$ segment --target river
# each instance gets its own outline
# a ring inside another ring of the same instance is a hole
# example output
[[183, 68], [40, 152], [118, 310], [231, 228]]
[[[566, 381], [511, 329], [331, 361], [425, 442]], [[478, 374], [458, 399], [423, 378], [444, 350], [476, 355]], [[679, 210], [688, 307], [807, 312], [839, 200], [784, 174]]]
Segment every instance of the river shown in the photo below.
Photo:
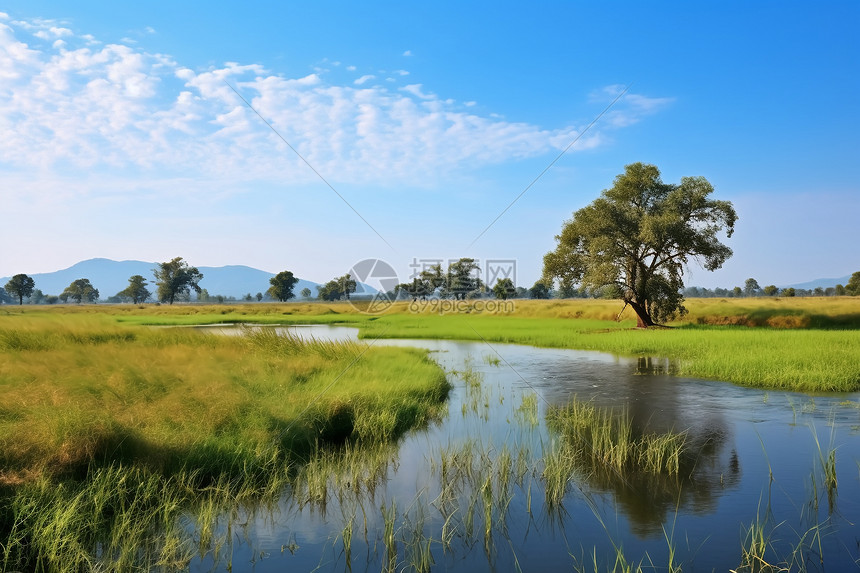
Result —
[[[744, 546], [755, 536], [766, 543], [765, 558], [773, 565], [813, 571], [852, 571], [860, 564], [860, 414], [860, 393], [817, 396], [746, 388], [720, 382], [670, 376], [666, 360], [619, 358], [608, 354], [491, 343], [424, 340], [377, 340], [370, 343], [427, 348], [454, 384], [445, 418], [428, 428], [412, 431], [393, 446], [372, 488], [332, 491], [323, 503], [306, 503], [288, 490], [273, 507], [237, 509], [220, 524], [225, 546], [192, 562], [191, 571], [377, 571], [382, 570], [511, 571], [592, 570], [609, 571], [619, 560], [665, 571], [673, 564], [685, 571], [742, 571]], [[575, 398], [602, 407], [628, 411], [638, 432], [685, 431], [697, 455], [691, 475], [656, 481], [583, 469], [571, 476], [560, 505], [549, 502], [542, 477], [546, 456], [560, 440], [544, 421], [547, 409]], [[358, 330], [344, 327], [289, 327], [300, 335], [343, 340], [356, 338]]]

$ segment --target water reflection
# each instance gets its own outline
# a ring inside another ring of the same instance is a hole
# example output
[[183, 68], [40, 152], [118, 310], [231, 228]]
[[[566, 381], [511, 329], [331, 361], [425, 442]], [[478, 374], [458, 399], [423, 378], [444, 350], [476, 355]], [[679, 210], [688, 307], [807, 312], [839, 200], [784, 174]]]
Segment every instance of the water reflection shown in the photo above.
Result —
[[[326, 571], [400, 569], [420, 570], [427, 565], [455, 571], [570, 569], [573, 555], [596, 555], [611, 568], [615, 547], [623, 546], [631, 563], [647, 555], [660, 564], [670, 550], [665, 537], [670, 527], [679, 542], [671, 547], [677, 563], [686, 562], [695, 570], [736, 570], [740, 563], [740, 526], [756, 520], [763, 500], [772, 523], [791, 522], [798, 535], [785, 546], [773, 545], [784, 556], [804, 549], [806, 529], [828, 522], [817, 548], [831, 571], [857, 567], [852, 523], [860, 518], [860, 483], [856, 478], [860, 444], [852, 427], [860, 426], [858, 395], [817, 398], [756, 390], [671, 376], [672, 364], [656, 358], [626, 359], [603, 354], [508, 345], [426, 340], [378, 341], [373, 344], [425, 347], [456, 383], [449, 397], [449, 413], [441, 423], [409, 434], [384, 451], [332, 450], [307, 465], [270, 515], [242, 515], [251, 530], [245, 540], [233, 539], [231, 564], [205, 556], [191, 566], [196, 571], [243, 569], [240, 563], [252, 563], [255, 571], [292, 569]], [[678, 475], [612, 471], [598, 464], [578, 462], [563, 478], [564, 495], [557, 506], [549, 502], [551, 483], [545, 471], [552, 448], [562, 437], [544, 422], [549, 409], [575, 399], [630, 415], [634, 436], [672, 431], [686, 433], [691, 458]], [[823, 502], [813, 508], [811, 500], [826, 497], [812, 428], [828, 426], [839, 462], [838, 524]], [[355, 329], [318, 328], [299, 333], [355, 338]]]

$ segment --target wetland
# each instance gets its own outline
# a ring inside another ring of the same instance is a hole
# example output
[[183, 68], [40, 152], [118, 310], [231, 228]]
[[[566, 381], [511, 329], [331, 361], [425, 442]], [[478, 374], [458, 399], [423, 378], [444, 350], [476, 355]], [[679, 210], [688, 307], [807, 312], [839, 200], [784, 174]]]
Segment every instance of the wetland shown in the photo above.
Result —
[[[0, 317], [2, 351], [0, 546], [3, 570], [319, 571], [542, 570], [609, 571], [841, 571], [858, 569], [860, 550], [860, 394], [749, 387], [689, 376], [679, 355], [636, 352], [620, 354], [495, 341], [489, 320], [472, 320], [483, 339], [470, 341], [428, 337], [382, 338], [380, 332], [400, 335], [407, 324], [362, 318], [361, 330], [324, 314], [317, 326], [209, 326], [201, 328], [156, 328], [118, 323], [114, 314], [52, 313]], [[823, 336], [843, 333], [850, 363], [855, 330], [824, 330]], [[443, 328], [433, 321], [424, 322], [429, 335]]]

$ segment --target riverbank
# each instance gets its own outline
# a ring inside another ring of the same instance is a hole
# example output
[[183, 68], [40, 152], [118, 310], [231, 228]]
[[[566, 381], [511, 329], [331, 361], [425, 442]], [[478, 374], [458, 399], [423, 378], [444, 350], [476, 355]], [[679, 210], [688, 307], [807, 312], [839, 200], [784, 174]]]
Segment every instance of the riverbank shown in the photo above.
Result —
[[676, 375], [726, 381], [745, 386], [806, 392], [852, 392], [860, 389], [860, 297], [816, 297], [812, 298], [688, 299], [689, 315], [670, 324], [670, 329], [637, 330], [629, 308], [622, 313], [618, 301], [582, 299], [567, 300], [461, 301], [455, 304], [398, 302], [379, 314], [363, 313], [362, 303], [310, 303], [223, 305], [184, 305], [180, 306], [134, 305], [66, 307], [62, 309], [24, 309], [23, 313], [106, 315], [125, 325], [185, 325], [223, 323], [296, 324], [341, 324], [359, 327], [361, 339], [404, 338], [469, 340], [525, 344], [542, 347], [603, 351], [625, 356], [669, 359]]
[[190, 512], [204, 521], [221, 508], [245, 500], [260, 501], [279, 494], [294, 471], [312, 457], [319, 447], [348, 440], [355, 444], [383, 444], [442, 415], [449, 386], [443, 371], [420, 350], [405, 348], [373, 348], [364, 343], [305, 340], [264, 331], [237, 337], [209, 335], [190, 329], [150, 329], [117, 324], [111, 315], [57, 311], [0, 317], [0, 533], [0, 570], [80, 571], [94, 569], [101, 560], [120, 570], [161, 566], [180, 567], [193, 555], [179, 517]]

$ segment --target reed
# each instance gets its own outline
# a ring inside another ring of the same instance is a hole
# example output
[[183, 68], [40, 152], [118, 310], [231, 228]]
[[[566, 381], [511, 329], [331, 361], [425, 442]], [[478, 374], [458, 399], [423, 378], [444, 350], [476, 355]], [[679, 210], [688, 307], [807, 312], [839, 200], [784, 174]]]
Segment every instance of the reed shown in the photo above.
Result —
[[[185, 511], [207, 517], [196, 524], [199, 550], [224, 546], [214, 533], [218, 512], [245, 499], [262, 500], [278, 494], [294, 477], [294, 469], [312, 460], [322, 445], [349, 441], [371, 445], [389, 443], [408, 429], [425, 425], [442, 414], [449, 386], [443, 371], [422, 352], [413, 349], [371, 348], [360, 342], [332, 343], [254, 331], [246, 337], [218, 337], [187, 329], [149, 329], [120, 325], [105, 315], [72, 312], [4, 315], [0, 321], [0, 356], [2, 360], [0, 423], [0, 542], [4, 556], [0, 570], [41, 569], [61, 572], [97, 568], [124, 570], [189, 560], [188, 532], [176, 525]], [[346, 479], [363, 489], [373, 488], [382, 469], [359, 465], [348, 451], [340, 457]], [[306, 477], [307, 500], [328, 500], [328, 479]], [[307, 475], [317, 467], [310, 462]]]
[[678, 475], [689, 456], [686, 433], [678, 432], [634, 434], [632, 419], [627, 411], [616, 412], [574, 399], [567, 406], [551, 408], [547, 413], [548, 425], [563, 437], [563, 445], [554, 456], [567, 456], [574, 460], [586, 461], [590, 466], [601, 466], [622, 475], [628, 472], [641, 472], [655, 474]]

